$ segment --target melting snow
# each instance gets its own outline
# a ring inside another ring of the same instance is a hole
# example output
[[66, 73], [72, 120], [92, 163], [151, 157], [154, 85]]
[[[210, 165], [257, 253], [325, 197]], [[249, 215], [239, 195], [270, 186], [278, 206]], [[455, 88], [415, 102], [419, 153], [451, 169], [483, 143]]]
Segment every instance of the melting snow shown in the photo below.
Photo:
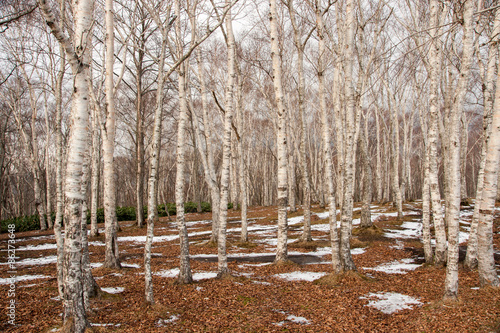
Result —
[[166, 326], [166, 324], [172, 323], [178, 320], [181, 317], [178, 315], [172, 315], [167, 319], [162, 319], [160, 318], [156, 323], [158, 327], [162, 327]]
[[9, 278], [0, 278], [0, 285], [5, 285], [10, 284], [13, 282], [25, 281], [39, 279], [51, 278], [50, 276], [40, 275], [24, 275], [20, 276], [15, 276], [13, 279]]
[[[177, 277], [180, 271], [179, 268], [174, 268], [169, 270], [165, 270], [154, 273], [154, 275], [162, 277], [173, 278]], [[215, 278], [218, 274], [215, 272], [197, 272], [199, 273], [194, 273], [192, 276], [193, 280], [198, 281], [198, 280]]]
[[326, 275], [328, 273], [322, 272], [300, 272], [296, 271], [298, 272], [283, 273], [274, 275], [275, 277], [289, 281], [309, 281], [311, 282], [320, 278]]
[[405, 309], [410, 309], [414, 308], [410, 305], [419, 305], [424, 304], [417, 299], [410, 296], [405, 295], [397, 293], [385, 292], [380, 292], [378, 293], [371, 293], [364, 297], [360, 297], [360, 299], [378, 298], [378, 300], [370, 300], [366, 306], [374, 307], [375, 308], [386, 314], [391, 314], [398, 311]]
[[35, 245], [31, 245], [23, 246], [16, 248], [17, 251], [25, 251], [40, 250], [57, 249], [57, 245], [56, 244], [46, 243], [48, 244]]
[[307, 325], [311, 324], [310, 323], [310, 321], [303, 317], [293, 316], [295, 315], [289, 315], [286, 319], [295, 323]]
[[400, 226], [404, 229], [400, 230], [394, 230], [390, 229], [385, 232], [384, 235], [385, 237], [394, 238], [402, 238], [406, 239], [411, 238], [419, 238], [421, 233], [422, 225], [420, 222], [412, 222], [406, 221]]
[[139, 268], [142, 267], [138, 264], [133, 264], [121, 263], [122, 268], [123, 267], [135, 268]]
[[102, 288], [100, 289], [108, 293], [115, 294], [120, 293], [124, 291], [124, 288], [122, 287], [105, 287], [107, 288]]
[[406, 274], [410, 270], [414, 270], [422, 265], [418, 264], [413, 264], [414, 260], [415, 259], [407, 258], [400, 261], [394, 261], [389, 263], [385, 263], [375, 267], [371, 268], [363, 268], [366, 270], [373, 270], [383, 272], [389, 274]]
[[[45, 256], [47, 257], [33, 258], [29, 258], [21, 260], [16, 262], [16, 265], [42, 265], [56, 263], [57, 261], [57, 256]], [[7, 263], [0, 263], [0, 265], [6, 265], [9, 263], [5, 262]]]

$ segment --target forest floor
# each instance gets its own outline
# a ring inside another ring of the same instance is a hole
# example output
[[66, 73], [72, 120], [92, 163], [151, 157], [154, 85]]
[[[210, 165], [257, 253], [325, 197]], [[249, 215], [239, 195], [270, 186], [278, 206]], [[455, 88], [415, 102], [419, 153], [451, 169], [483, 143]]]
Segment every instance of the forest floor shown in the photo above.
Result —
[[[399, 221], [390, 205], [373, 205], [371, 209], [375, 227], [365, 231], [358, 227], [360, 210], [356, 204], [351, 252], [358, 272], [332, 277], [329, 235], [328, 213], [315, 205], [312, 219], [313, 244], [298, 243], [303, 221], [301, 211], [289, 214], [289, 246], [290, 264], [278, 266], [272, 264], [276, 242], [276, 207], [252, 207], [249, 211], [249, 243], [238, 242], [240, 232], [239, 211], [229, 211], [228, 244], [230, 278], [216, 279], [217, 261], [217, 248], [207, 242], [211, 233], [210, 214], [187, 214], [193, 284], [183, 285], [175, 283], [179, 262], [179, 240], [175, 222], [163, 217], [156, 226], [152, 260], [155, 306], [147, 306], [144, 301], [144, 273], [143, 257], [146, 229], [139, 229], [131, 222], [121, 222], [118, 238], [122, 270], [112, 270], [101, 267], [104, 259], [104, 235], [90, 239], [89, 246], [94, 276], [102, 291], [100, 296], [92, 300], [88, 318], [94, 332], [399, 332], [500, 332], [500, 288], [479, 288], [478, 273], [459, 268], [459, 302], [442, 303], [445, 269], [424, 265], [421, 237], [421, 214], [419, 201], [404, 204], [405, 216]], [[7, 234], [0, 235], [0, 332], [53, 332], [62, 325], [62, 302], [58, 297], [56, 275], [56, 251], [53, 231], [16, 233], [16, 326], [9, 325], [7, 317], [9, 287], [7, 257]], [[461, 207], [461, 261], [464, 256], [473, 207]], [[494, 236], [497, 270], [500, 264], [500, 209], [496, 209]]]

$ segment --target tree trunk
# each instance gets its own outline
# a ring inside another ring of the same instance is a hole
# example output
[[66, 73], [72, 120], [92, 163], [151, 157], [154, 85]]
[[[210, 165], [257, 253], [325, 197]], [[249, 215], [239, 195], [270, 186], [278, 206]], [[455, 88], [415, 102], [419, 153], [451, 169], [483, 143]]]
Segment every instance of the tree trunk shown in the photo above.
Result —
[[448, 205], [446, 213], [446, 223], [448, 227], [448, 253], [445, 286], [444, 298], [449, 299], [456, 300], [458, 296], [458, 276], [459, 242], [460, 192], [461, 188], [460, 183], [460, 142], [461, 138], [460, 131], [461, 128], [460, 123], [462, 116], [473, 55], [474, 28], [473, 23], [473, 16], [475, 8], [475, 1], [469, 0], [464, 4], [463, 11], [463, 52], [461, 61], [460, 74], [451, 111], [449, 122], [449, 152], [450, 152], [448, 185], [449, 189]]
[[331, 242], [332, 254], [332, 267], [335, 274], [341, 273], [342, 268], [340, 258], [340, 253], [338, 232], [337, 228], [336, 213], [335, 190], [333, 182], [333, 165], [330, 142], [331, 140], [330, 128], [328, 125], [328, 120], [329, 116], [326, 104], [325, 92], [324, 73], [326, 69], [325, 62], [326, 57], [325, 36], [325, 30], [323, 18], [323, 11], [319, 0], [316, 0], [315, 5], [316, 21], [316, 25], [319, 42], [318, 47], [318, 79], [319, 83], [318, 90], [318, 94], [320, 105], [322, 126], [323, 156], [326, 166], [325, 170], [327, 183], [327, 194], [329, 210], [329, 221]]
[[232, 27], [232, 19], [230, 7], [232, 1], [226, 0], [226, 7], [229, 11], [226, 16], [225, 20], [227, 52], [227, 76], [225, 98], [224, 133], [223, 140], [223, 151], [220, 187], [220, 205], [218, 243], [218, 266], [217, 277], [221, 278], [229, 274], [227, 262], [226, 236], [227, 222], [228, 197], [229, 193], [228, 189], [230, 177], [231, 149], [231, 141], [234, 98], [233, 99], [235, 76], [236, 76], [235, 65], [235, 42]]
[[368, 151], [367, 144], [368, 138], [367, 117], [365, 117], [364, 135], [359, 137], [359, 145], [361, 161], [361, 166], [363, 170], [362, 183], [362, 204], [360, 224], [361, 227], [371, 227], [373, 224], [371, 219], [371, 215], [370, 206], [372, 198], [372, 170], [368, 155]]
[[346, 108], [345, 121], [344, 126], [346, 131], [345, 142], [344, 178], [343, 205], [342, 203], [341, 217], [340, 250], [342, 270], [347, 271], [356, 269], [350, 250], [350, 241], [352, 230], [353, 200], [354, 188], [354, 174], [355, 140], [355, 126], [356, 100], [352, 78], [353, 74], [354, 48], [355, 44], [354, 39], [354, 35], [356, 27], [355, 17], [354, 0], [348, 0], [346, 3], [346, 39], [343, 56], [345, 77], [344, 78], [345, 84]]
[[60, 28], [50, 7], [45, 0], [40, 0], [39, 5], [46, 22], [53, 34], [64, 49], [69, 59], [74, 78], [73, 83], [73, 92], [71, 116], [72, 126], [69, 140], [66, 179], [65, 232], [63, 270], [64, 274], [64, 297], [63, 306], [64, 312], [63, 316], [64, 324], [61, 332], [83, 332], [89, 325], [86, 316], [83, 295], [81, 258], [82, 231], [81, 226], [82, 217], [81, 206], [82, 202], [81, 189], [82, 164], [87, 145], [88, 115], [88, 72], [89, 60], [88, 53], [80, 54], [81, 50], [89, 50], [89, 40], [93, 9], [92, 2], [83, 0], [76, 3], [73, 11], [75, 15], [74, 22], [74, 45]]
[[281, 75], [281, 59], [278, 41], [278, 21], [276, 0], [270, 0], [270, 12], [269, 17], [270, 23], [271, 41], [272, 74], [278, 120], [277, 146], [278, 172], [277, 196], [278, 208], [278, 241], [277, 245], [275, 263], [279, 264], [283, 263], [288, 259], [287, 248], [287, 233], [288, 229], [287, 216], [288, 193], [287, 170], [287, 162], [286, 119], [286, 111], [284, 107], [284, 100]]
[[[184, 62], [178, 68], [178, 83], [179, 105], [179, 118], [177, 127], [177, 131], [176, 178], [175, 194], [176, 208], [176, 223], [178, 228], [180, 240], [180, 272], [178, 278], [178, 283], [187, 284], [193, 282], [192, 277], [189, 256], [189, 243], [187, 229], [185, 222], [184, 207], [185, 172], [186, 126], [188, 119], [188, 109], [186, 96], [187, 66]], [[179, 52], [178, 57], [181, 58], [183, 50], [181, 41], [181, 26], [178, 22], [175, 26], [177, 46]], [[175, 15], [180, 18], [180, 0], [175, 1]]]
[[106, 54], [105, 59], [106, 63], [105, 84], [106, 106], [106, 121], [103, 136], [103, 149], [104, 169], [103, 167], [104, 193], [103, 198], [104, 204], [105, 226], [105, 254], [104, 267], [111, 268], [121, 268], [117, 238], [116, 197], [114, 161], [114, 152], [116, 123], [116, 114], [114, 104], [114, 81], [113, 77], [114, 53], [114, 21], [113, 0], [106, 0], [105, 7], [106, 35]]
[[[56, 216], [54, 224], [54, 231], [57, 247], [57, 279], [59, 295], [62, 299], [64, 291], [63, 288], [64, 283], [63, 278], [63, 255], [64, 239], [61, 230], [64, 211], [63, 175], [63, 152], [62, 123], [62, 87], [66, 62], [66, 55], [63, 47], [61, 44], [59, 48], [60, 58], [60, 67], [57, 75], [55, 88], [55, 101], [56, 121], [55, 125], [56, 143]], [[64, 2], [61, 2], [61, 20], [64, 21], [64, 15], [65, 9]]]
[[435, 264], [439, 266], [444, 265], [446, 258], [446, 235], [442, 211], [441, 200], [438, 177], [438, 154], [437, 150], [438, 128], [438, 119], [439, 105], [438, 98], [439, 82], [441, 66], [441, 48], [439, 39], [440, 35], [440, 22], [439, 17], [442, 10], [437, 0], [431, 0], [430, 5], [431, 17], [430, 26], [431, 30], [430, 67], [430, 77], [429, 116], [428, 142], [429, 146], [429, 183], [435, 232], [436, 239], [435, 258]]
[[97, 114], [98, 110], [94, 105], [93, 111], [92, 122], [92, 164], [91, 187], [91, 227], [90, 236], [95, 237], [99, 235], [98, 227], [97, 222], [97, 212], [99, 200], [100, 166], [101, 155], [100, 152], [101, 148], [100, 141], [100, 128]]
[[495, 95], [493, 116], [492, 118], [491, 135], [487, 143], [486, 156], [484, 171], [483, 189], [480, 200], [475, 203], [479, 206], [478, 229], [478, 267], [480, 283], [481, 286], [491, 286], [498, 287], [500, 284], [495, 265], [493, 242], [493, 221], [495, 213], [495, 201], [497, 193], [497, 187], [500, 152], [500, 88], [500, 76], [498, 76], [496, 85], [497, 87]]
[[496, 72], [495, 72], [498, 55], [498, 49], [497, 45], [500, 32], [500, 10], [496, 10], [495, 13], [494, 27], [491, 35], [493, 39], [488, 52], [488, 57], [486, 69], [483, 69], [483, 98], [484, 104], [483, 127], [483, 136], [479, 168], [477, 182], [476, 199], [469, 237], [465, 262], [465, 266], [472, 270], [478, 267], [477, 256], [478, 237], [477, 233], [479, 220], [479, 202], [481, 202], [481, 197], [483, 189], [484, 171], [486, 160], [486, 149], [491, 133], [491, 127], [493, 107], [495, 83]]

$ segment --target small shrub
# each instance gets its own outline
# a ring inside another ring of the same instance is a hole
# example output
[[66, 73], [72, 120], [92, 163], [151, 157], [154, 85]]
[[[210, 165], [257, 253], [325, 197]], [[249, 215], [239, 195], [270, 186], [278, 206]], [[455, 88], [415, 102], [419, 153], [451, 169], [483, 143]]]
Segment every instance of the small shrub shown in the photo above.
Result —
[[0, 230], [3, 233], [8, 232], [8, 226], [14, 223], [15, 227], [15, 231], [18, 232], [36, 230], [40, 230], [40, 221], [38, 215], [33, 215], [29, 216], [25, 216], [12, 218], [1, 221]]

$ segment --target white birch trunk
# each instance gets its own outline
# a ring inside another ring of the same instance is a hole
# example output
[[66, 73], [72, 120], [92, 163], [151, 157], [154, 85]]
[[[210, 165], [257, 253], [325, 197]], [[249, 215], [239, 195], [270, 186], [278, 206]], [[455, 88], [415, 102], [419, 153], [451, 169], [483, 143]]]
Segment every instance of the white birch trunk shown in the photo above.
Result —
[[87, 134], [89, 113], [88, 108], [88, 74], [89, 60], [85, 52], [89, 51], [89, 38], [93, 13], [92, 2], [83, 0], [74, 3], [74, 42], [70, 41], [61, 29], [50, 7], [45, 0], [40, 0], [39, 5], [46, 22], [53, 34], [65, 50], [70, 62], [74, 78], [71, 118], [71, 130], [69, 140], [66, 179], [65, 232], [63, 270], [64, 274], [64, 297], [63, 304], [64, 312], [63, 316], [64, 324], [61, 332], [83, 332], [89, 325], [86, 315], [83, 297], [82, 272], [81, 261], [82, 255], [81, 251], [82, 235], [81, 225], [82, 217], [81, 206], [83, 199], [81, 193], [82, 164], [87, 144]]
[[103, 195], [105, 222], [105, 254], [104, 267], [111, 268], [121, 268], [117, 238], [117, 231], [118, 227], [116, 213], [116, 194], [114, 164], [114, 153], [116, 122], [116, 113], [114, 103], [114, 81], [113, 76], [114, 54], [114, 19], [113, 0], [106, 0], [105, 5], [106, 36], [105, 77], [106, 122], [103, 134], [103, 154], [104, 166], [103, 171], [104, 191]]
[[336, 213], [335, 190], [333, 180], [333, 163], [331, 149], [331, 137], [328, 119], [328, 110], [326, 104], [324, 74], [326, 69], [325, 62], [326, 57], [325, 36], [325, 30], [323, 18], [323, 11], [319, 0], [315, 2], [316, 25], [319, 42], [318, 47], [318, 79], [319, 83], [318, 90], [318, 95], [320, 104], [322, 127], [323, 156], [326, 166], [325, 170], [327, 183], [327, 195], [329, 211], [329, 221], [331, 242], [332, 254], [332, 267], [335, 274], [341, 273], [342, 268], [340, 258], [340, 251], [336, 217]]
[[364, 131], [364, 135], [359, 137], [359, 145], [361, 160], [361, 167], [363, 168], [362, 185], [362, 204], [360, 224], [361, 227], [371, 227], [373, 224], [371, 219], [371, 215], [370, 206], [372, 198], [372, 168], [369, 160], [368, 153], [368, 127], [368, 117], [365, 117]]
[[97, 213], [99, 198], [100, 169], [101, 152], [100, 141], [100, 126], [98, 122], [98, 114], [97, 116], [98, 109], [94, 106], [92, 109], [92, 161], [91, 188], [91, 225], [90, 236], [95, 237], [99, 235], [98, 227], [97, 222]]
[[500, 76], [497, 76], [497, 87], [495, 96], [491, 130], [491, 135], [487, 144], [484, 174], [483, 188], [480, 201], [475, 202], [479, 206], [478, 229], [478, 267], [480, 283], [481, 286], [491, 286], [498, 287], [500, 284], [495, 265], [493, 242], [493, 221], [495, 213], [495, 202], [497, 194], [499, 165], [498, 162], [500, 158], [500, 88]]
[[[212, 203], [212, 233], [210, 242], [217, 243], [218, 235], [218, 229], [220, 209], [220, 190], [216, 180], [216, 176], [211, 138], [210, 123], [208, 113], [208, 105], [206, 93], [206, 85], [203, 72], [202, 54], [201, 50], [197, 50], [197, 61], [198, 69], [197, 76], [200, 83], [202, 106], [202, 115], [204, 127], [204, 139], [205, 145], [202, 144], [202, 138], [199, 131], [198, 121], [195, 121], [195, 129], [197, 137], [200, 143], [197, 145], [201, 156], [204, 169], [205, 180], [210, 188]], [[195, 27], [194, 22], [191, 26]], [[194, 107], [191, 109], [195, 110]]]
[[491, 35], [493, 39], [488, 52], [488, 58], [483, 78], [484, 82], [483, 87], [484, 113], [483, 118], [483, 139], [481, 151], [480, 163], [478, 173], [476, 195], [476, 199], [469, 237], [465, 261], [464, 265], [470, 269], [477, 269], [477, 243], [478, 241], [477, 236], [479, 212], [479, 202], [481, 202], [481, 197], [483, 189], [484, 173], [484, 169], [486, 161], [486, 149], [491, 133], [491, 127], [493, 107], [494, 97], [494, 86], [496, 74], [495, 72], [498, 55], [498, 48], [496, 45], [500, 31], [500, 10], [496, 10], [495, 15], [494, 27]]
[[227, 69], [228, 73], [226, 83], [225, 102], [224, 129], [223, 144], [223, 151], [220, 187], [220, 203], [218, 243], [218, 267], [217, 276], [221, 278], [229, 274], [227, 262], [227, 252], [226, 245], [227, 239], [226, 235], [227, 223], [227, 210], [229, 190], [231, 154], [231, 141], [233, 110], [234, 101], [233, 94], [236, 73], [235, 68], [235, 42], [232, 27], [232, 19], [230, 7], [232, 1], [226, 0], [225, 5], [229, 11], [225, 19], [226, 34], [227, 54]]
[[242, 99], [243, 84], [244, 82], [238, 62], [235, 66], [236, 66], [238, 80], [236, 101], [236, 109], [237, 125], [239, 130], [238, 141], [237, 143], [238, 147], [238, 167], [239, 173], [238, 175], [240, 191], [241, 214], [241, 227], [240, 242], [248, 242], [248, 221], [247, 217], [248, 205], [248, 194], [246, 178], [246, 170], [244, 157], [245, 153], [243, 144], [245, 123], [244, 125], [244, 117], [242, 105], [243, 100]]
[[353, 0], [346, 1], [346, 41], [344, 47], [343, 61], [344, 61], [346, 108], [345, 121], [344, 125], [346, 132], [345, 140], [344, 181], [343, 201], [341, 215], [340, 251], [342, 270], [347, 271], [356, 269], [350, 250], [350, 241], [352, 230], [353, 198], [354, 188], [354, 164], [356, 132], [355, 125], [356, 100], [352, 78], [353, 74], [354, 48], [354, 34], [356, 28], [354, 2]]
[[475, 1], [469, 0], [464, 4], [463, 11], [463, 51], [460, 71], [460, 75], [455, 94], [454, 102], [452, 106], [449, 122], [449, 152], [450, 152], [448, 185], [449, 189], [448, 207], [446, 213], [446, 223], [448, 227], [448, 253], [445, 284], [444, 298], [455, 300], [458, 296], [458, 282], [459, 236], [460, 194], [461, 187], [460, 184], [460, 142], [461, 138], [460, 131], [461, 128], [460, 123], [462, 116], [465, 99], [474, 50], [473, 48], [474, 34], [473, 15], [475, 8]]
[[270, 11], [269, 15], [271, 36], [271, 50], [272, 66], [273, 70], [272, 74], [278, 120], [277, 146], [278, 172], [277, 196], [278, 208], [278, 239], [276, 253], [275, 263], [279, 264], [283, 263], [288, 259], [287, 248], [287, 233], [288, 229], [287, 216], [288, 193], [287, 174], [287, 153], [286, 130], [286, 111], [284, 107], [284, 98], [281, 77], [281, 63], [279, 46], [278, 41], [278, 21], [276, 0], [270, 0]]
[[[179, 118], [177, 127], [176, 166], [176, 179], [175, 190], [176, 212], [176, 223], [178, 228], [180, 240], [180, 270], [178, 278], [178, 282], [184, 284], [193, 282], [189, 259], [189, 243], [187, 229], [185, 222], [184, 207], [185, 171], [186, 127], [188, 119], [188, 109], [186, 95], [186, 84], [187, 66], [184, 61], [178, 68], [177, 72], [178, 74]], [[177, 45], [179, 54], [178, 55], [179, 59], [182, 56], [181, 29], [180, 21], [175, 26]], [[175, 1], [175, 15], [180, 18], [180, 0]]]
[[51, 184], [50, 159], [49, 160], [50, 152], [49, 147], [50, 137], [50, 133], [48, 112], [47, 97], [44, 91], [45, 100], [45, 104], [44, 108], [45, 112], [46, 137], [45, 158], [46, 193], [46, 207], [47, 225], [49, 229], [53, 229], [52, 212], [52, 200], [51, 202], [52, 194]]
[[[64, 239], [61, 230], [64, 211], [63, 175], [63, 156], [62, 119], [62, 85], [64, 76], [66, 60], [66, 53], [61, 45], [59, 49], [60, 57], [60, 67], [57, 75], [55, 88], [55, 103], [56, 121], [55, 125], [56, 145], [56, 216], [54, 224], [54, 231], [57, 247], [57, 277], [59, 296], [63, 298], [63, 255]], [[65, 10], [64, 2], [61, 2], [61, 12], [62, 14]], [[63, 13], [61, 19], [64, 21], [64, 14]]]
[[428, 142], [429, 146], [429, 183], [435, 232], [436, 239], [435, 258], [435, 264], [439, 266], [444, 265], [446, 258], [446, 235], [442, 211], [441, 200], [438, 177], [438, 155], [437, 151], [439, 102], [438, 99], [439, 81], [441, 66], [441, 48], [439, 38], [441, 29], [439, 29], [440, 22], [439, 17], [442, 10], [437, 0], [431, 0], [430, 5], [431, 16], [430, 20], [431, 36], [431, 43], [429, 63], [430, 63], [430, 77], [429, 116]]

